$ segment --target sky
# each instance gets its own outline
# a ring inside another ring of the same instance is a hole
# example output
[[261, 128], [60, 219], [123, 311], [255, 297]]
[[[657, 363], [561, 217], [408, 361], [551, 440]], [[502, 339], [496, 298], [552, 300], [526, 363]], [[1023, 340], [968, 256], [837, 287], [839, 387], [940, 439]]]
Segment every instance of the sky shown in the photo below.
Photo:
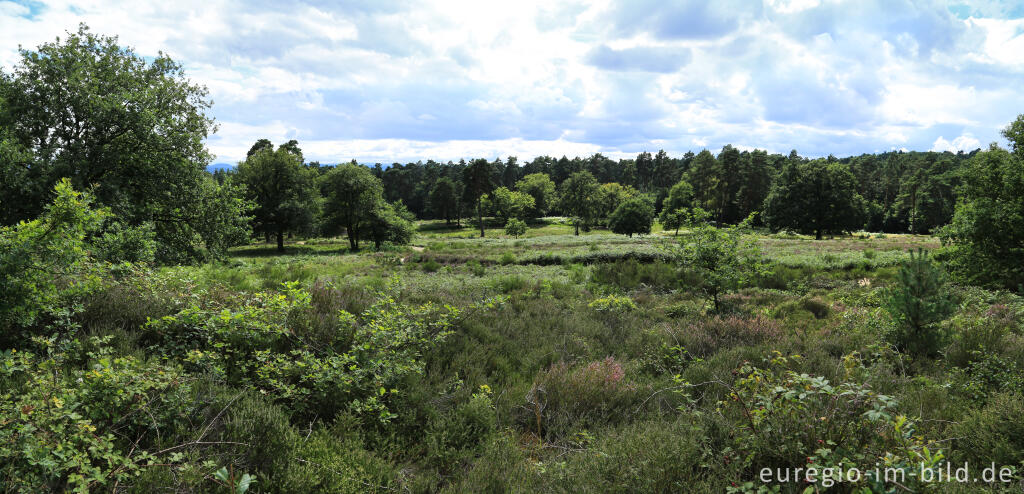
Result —
[[0, 68], [9, 71], [19, 61], [18, 46], [32, 48], [87, 23], [94, 32], [119, 36], [119, 41], [147, 58], [163, 51], [185, 67], [188, 78], [209, 88], [218, 131], [206, 141], [219, 163], [238, 162], [256, 139], [298, 140], [308, 161], [381, 163], [518, 156], [521, 162], [538, 155], [583, 156], [598, 152], [617, 159], [663, 148], [673, 156], [706, 148], [716, 152], [724, 145], [782, 153], [796, 148], [802, 156], [852, 155], [897, 149], [967, 151], [1003, 140], [999, 132], [1024, 109], [1024, 2], [899, 0], [627, 1], [438, 1], [350, 0], [329, 2], [210, 0], [194, 1], [0, 0]]

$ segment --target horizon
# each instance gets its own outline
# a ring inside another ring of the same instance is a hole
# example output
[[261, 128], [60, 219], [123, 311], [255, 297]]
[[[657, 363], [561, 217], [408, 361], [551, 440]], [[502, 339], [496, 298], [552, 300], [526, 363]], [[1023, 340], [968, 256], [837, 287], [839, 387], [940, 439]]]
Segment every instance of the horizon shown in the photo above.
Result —
[[206, 139], [216, 164], [235, 165], [257, 139], [298, 140], [309, 162], [401, 163], [515, 156], [524, 162], [538, 156], [588, 156], [598, 152], [616, 160], [662, 149], [674, 156], [705, 148], [715, 153], [725, 145], [785, 154], [794, 148], [804, 157], [849, 156], [898, 150], [967, 152], [1004, 141], [998, 132], [1024, 107], [1024, 96], [1012, 88], [1024, 86], [1024, 6], [1003, 2], [850, 2], [810, 0], [702, 3], [686, 2], [633, 4], [564, 2], [485, 6], [470, 2], [438, 5], [356, 1], [339, 8], [307, 2], [275, 3], [197, 2], [171, 6], [88, 1], [1, 1], [0, 67], [9, 71], [18, 60], [18, 44], [30, 50], [85, 23], [96, 33], [119, 37], [119, 43], [148, 58], [162, 50], [184, 66], [188, 78], [209, 88], [219, 132]]

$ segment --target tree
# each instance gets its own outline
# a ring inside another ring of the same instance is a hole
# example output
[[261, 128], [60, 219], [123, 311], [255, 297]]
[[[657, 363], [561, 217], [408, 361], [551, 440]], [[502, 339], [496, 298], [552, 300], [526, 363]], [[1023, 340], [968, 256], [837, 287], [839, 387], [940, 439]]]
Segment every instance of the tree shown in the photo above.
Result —
[[379, 211], [384, 201], [382, 183], [367, 167], [349, 163], [338, 166], [324, 176], [326, 194], [325, 209], [325, 222], [332, 231], [345, 228], [351, 250], [359, 250], [362, 231], [373, 217], [379, 220], [387, 219], [388, 213]]
[[400, 245], [408, 244], [411, 240], [413, 235], [413, 216], [400, 201], [393, 205], [381, 200], [368, 216], [366, 222], [366, 230], [370, 239], [374, 242], [375, 249], [379, 251], [384, 242]]
[[679, 180], [670, 190], [668, 196], [662, 201], [662, 211], [659, 219], [664, 229], [674, 229], [677, 236], [678, 230], [682, 225], [685, 217], [684, 211], [692, 207], [694, 194], [692, 186], [684, 180]]
[[598, 196], [598, 183], [591, 173], [584, 171], [572, 173], [561, 185], [561, 207], [564, 213], [571, 217], [575, 228], [575, 235], [579, 235], [580, 226], [588, 226], [594, 217]]
[[446, 177], [443, 177], [435, 182], [434, 186], [429, 195], [429, 203], [433, 212], [437, 217], [444, 218], [447, 225], [451, 226], [451, 221], [453, 217], [457, 216], [462, 193], [462, 184]]
[[595, 217], [605, 220], [609, 220], [611, 215], [619, 205], [630, 199], [638, 196], [639, 192], [628, 185], [624, 186], [618, 183], [613, 182], [603, 184], [599, 186], [596, 198], [597, 208], [595, 212]]
[[699, 278], [698, 287], [713, 303], [715, 312], [721, 311], [721, 296], [745, 286], [757, 277], [768, 274], [768, 266], [762, 256], [756, 240], [746, 236], [750, 218], [738, 225], [725, 228], [718, 228], [705, 224], [698, 224], [691, 233], [683, 237], [677, 244], [668, 247], [679, 269], [692, 271]]
[[98, 204], [109, 208], [126, 225], [154, 224], [155, 237], [165, 253], [193, 252], [204, 256], [208, 253], [195, 227], [208, 212], [196, 207], [203, 199], [202, 177], [211, 158], [203, 142], [214, 128], [213, 121], [203, 113], [211, 106], [206, 89], [187, 80], [181, 66], [163, 54], [149, 60], [117, 44], [117, 38], [95, 35], [83, 25], [64, 39], [40, 45], [36, 51], [20, 50], [21, 59], [11, 75], [0, 77], [0, 141], [6, 141], [2, 167], [5, 175], [18, 166], [24, 170], [10, 177], [25, 187], [14, 202], [4, 198], [1, 217], [8, 223], [35, 217], [42, 212], [54, 184], [66, 177], [77, 191], [90, 188]]
[[635, 234], [650, 234], [655, 214], [654, 206], [645, 198], [641, 197], [633, 197], [621, 203], [614, 211], [611, 215], [609, 221], [609, 227], [614, 233], [627, 235], [631, 237]]
[[493, 172], [493, 166], [485, 159], [478, 159], [472, 161], [463, 171], [464, 177], [466, 202], [474, 204], [477, 210], [480, 232], [480, 236], [484, 238], [485, 234], [483, 219], [483, 197], [490, 192], [494, 187]]
[[307, 231], [312, 227], [314, 215], [318, 207], [318, 192], [315, 187], [310, 171], [305, 168], [298, 157], [287, 149], [281, 148], [275, 151], [263, 148], [238, 165], [238, 180], [247, 187], [249, 196], [255, 205], [253, 213], [255, 231], [268, 235], [276, 236], [278, 252], [284, 252], [284, 236], [286, 232]]
[[527, 225], [522, 219], [512, 218], [508, 220], [505, 226], [505, 233], [516, 238], [522, 236], [527, 230]]
[[258, 152], [264, 150], [273, 150], [273, 144], [270, 140], [265, 138], [261, 138], [256, 141], [247, 153], [247, 158], [252, 156]]
[[919, 249], [916, 256], [911, 250], [909, 260], [903, 263], [897, 277], [897, 283], [887, 290], [885, 308], [897, 321], [898, 327], [893, 336], [895, 345], [901, 350], [917, 355], [935, 356], [941, 348], [944, 340], [936, 325], [950, 316], [955, 308], [952, 297], [947, 289], [944, 274], [941, 269], [933, 263], [924, 250]]
[[813, 233], [817, 239], [821, 239], [823, 235], [855, 230], [864, 226], [865, 216], [865, 202], [856, 189], [856, 181], [848, 166], [840, 163], [820, 159], [807, 162], [791, 161], [785, 165], [765, 201], [764, 220], [772, 230], [791, 229], [803, 233]]
[[686, 179], [693, 187], [695, 195], [694, 199], [695, 205], [709, 211], [717, 210], [718, 199], [715, 194], [719, 187], [719, 180], [720, 174], [718, 162], [710, 151], [704, 149], [694, 157]]
[[534, 201], [533, 197], [525, 193], [517, 191], [512, 191], [505, 187], [499, 187], [489, 194], [486, 199], [495, 216], [505, 223], [511, 218], [523, 219], [534, 206]]
[[533, 173], [525, 176], [516, 183], [516, 190], [529, 195], [534, 199], [534, 205], [529, 211], [528, 215], [533, 218], [542, 217], [549, 214], [557, 202], [557, 197], [555, 184], [546, 173]]
[[987, 151], [979, 153], [969, 160], [962, 172], [963, 183], [951, 223], [938, 231], [944, 246], [940, 256], [948, 261], [953, 273], [970, 282], [1024, 292], [1024, 218], [1024, 160], [993, 144]]

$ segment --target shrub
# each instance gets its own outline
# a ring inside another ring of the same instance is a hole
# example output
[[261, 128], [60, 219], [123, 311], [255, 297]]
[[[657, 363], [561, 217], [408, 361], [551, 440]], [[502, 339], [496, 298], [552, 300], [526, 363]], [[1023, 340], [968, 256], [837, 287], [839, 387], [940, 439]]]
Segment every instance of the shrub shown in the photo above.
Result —
[[1014, 329], [1014, 319], [1004, 317], [1007, 311], [1005, 306], [992, 306], [983, 315], [963, 314], [955, 316], [951, 321], [950, 326], [953, 340], [946, 351], [946, 360], [949, 365], [957, 367], [964, 367], [986, 354], [997, 353], [1001, 348], [1001, 341]]
[[944, 456], [940, 453], [932, 454], [914, 430], [913, 424], [897, 413], [897, 401], [891, 397], [876, 393], [866, 386], [848, 380], [834, 384], [822, 377], [799, 373], [788, 368], [800, 359], [796, 356], [787, 358], [777, 353], [763, 368], [744, 363], [736, 372], [736, 377], [726, 398], [718, 403], [722, 416], [735, 426], [728, 446], [711, 466], [727, 478], [754, 478], [761, 469], [812, 467], [821, 472], [828, 467], [833, 475], [822, 474], [817, 483], [825, 488], [831, 486], [837, 473], [855, 467], [865, 474], [860, 485], [887, 493], [888, 488], [882, 480], [874, 478], [873, 471], [880, 459], [885, 466], [904, 470], [907, 486], [912, 489], [924, 484], [918, 477], [922, 465], [927, 468], [936, 468]]
[[777, 321], [761, 316], [750, 318], [713, 316], [709, 318], [703, 318], [687, 324], [676, 336], [691, 354], [700, 357], [708, 356], [722, 349], [742, 345], [754, 345], [778, 340], [782, 336], [782, 332]]
[[[89, 345], [97, 349], [90, 351], [76, 340], [64, 341], [37, 338], [36, 343], [48, 350], [47, 357], [13, 349], [0, 354], [0, 383], [5, 384], [0, 400], [0, 476], [9, 490], [31, 492], [43, 489], [56, 492], [68, 490], [84, 492], [103, 488], [135, 478], [143, 466], [156, 461], [159, 453], [151, 448], [160, 432], [151, 426], [172, 427], [182, 412], [180, 393], [187, 393], [189, 384], [179, 368], [168, 365], [146, 363], [130, 357], [113, 357], [106, 346], [107, 339], [93, 339]], [[79, 368], [78, 361], [83, 361], [87, 364]]]
[[628, 235], [630, 238], [635, 234], [650, 234], [655, 214], [654, 207], [649, 200], [643, 197], [634, 197], [627, 200], [620, 204], [609, 217], [609, 227], [613, 233]]
[[156, 248], [155, 232], [152, 224], [146, 224], [136, 227], [132, 227], [119, 222], [115, 222], [106, 226], [102, 235], [92, 241], [96, 258], [109, 262], [151, 263], [155, 260]]
[[527, 226], [525, 222], [519, 219], [515, 218], [510, 218], [506, 224], [504, 230], [506, 235], [513, 236], [511, 237], [517, 238], [525, 234], [527, 230]]
[[1006, 392], [994, 396], [983, 409], [970, 411], [964, 420], [954, 425], [951, 432], [956, 439], [956, 456], [973, 465], [989, 465], [993, 462], [998, 466], [1017, 466], [1024, 462], [1024, 423], [1020, 419], [1024, 414], [1024, 400], [1020, 394]]
[[705, 471], [701, 466], [703, 462], [703, 432], [685, 417], [672, 421], [649, 421], [626, 425], [613, 430], [606, 430], [590, 444], [581, 444], [579, 451], [564, 457], [564, 464], [560, 464], [555, 460], [546, 462], [547, 472], [543, 477], [548, 484], [559, 487], [566, 492], [713, 492], [706, 484]]
[[515, 263], [516, 259], [514, 254], [510, 252], [506, 252], [501, 256], [500, 261], [500, 265], [509, 265]]
[[88, 251], [87, 237], [97, 230], [108, 213], [104, 210], [96, 210], [91, 207], [92, 197], [75, 191], [65, 178], [54, 187], [55, 197], [38, 219], [9, 227], [0, 227], [0, 333], [9, 338], [15, 336], [10, 333], [13, 328], [32, 326], [45, 317], [73, 312], [75, 299], [93, 290], [99, 282], [99, 267]]
[[755, 241], [744, 236], [745, 231], [749, 223], [745, 221], [741, 225], [724, 229], [720, 229], [705, 225], [698, 226], [677, 245], [669, 248], [678, 266], [694, 273], [699, 280], [696, 284], [713, 303], [716, 313], [720, 308], [720, 299], [722, 295], [736, 290], [765, 275], [768, 270]]
[[622, 365], [611, 356], [574, 369], [564, 362], [557, 363], [537, 376], [526, 398], [526, 403], [518, 418], [519, 425], [541, 438], [549, 440], [564, 439], [581, 430], [587, 430], [602, 425], [618, 423], [632, 414], [645, 396], [642, 390], [628, 381]]
[[301, 414], [331, 417], [341, 410], [387, 422], [395, 415], [387, 408], [388, 397], [407, 375], [423, 372], [422, 353], [445, 338], [458, 311], [452, 307], [438, 308], [431, 304], [414, 307], [403, 306], [386, 292], [359, 317], [343, 311], [339, 313], [338, 330], [328, 340], [303, 338], [303, 332], [294, 329], [304, 327], [311, 309], [311, 296], [294, 283], [285, 285], [285, 294], [256, 293], [239, 308], [214, 310], [192, 305], [175, 315], [149, 321], [145, 329], [156, 350], [169, 357], [181, 359], [192, 369], [209, 373], [229, 384], [248, 386], [263, 390]]
[[935, 355], [941, 347], [944, 337], [937, 325], [948, 317], [954, 309], [952, 298], [946, 287], [944, 276], [940, 268], [935, 266], [925, 251], [919, 249], [917, 256], [911, 251], [911, 258], [902, 265], [895, 286], [888, 291], [885, 308], [898, 322], [897, 330], [892, 336], [894, 344], [902, 350], [918, 355]]
[[634, 311], [638, 309], [637, 305], [630, 298], [615, 295], [611, 295], [606, 297], [596, 299], [589, 304], [588, 307], [597, 311], [614, 313]]
[[473, 454], [480, 444], [490, 441], [496, 430], [496, 416], [490, 388], [483, 385], [479, 392], [473, 394], [467, 402], [433, 420], [429, 426], [425, 438], [428, 460], [436, 468], [446, 471], [451, 471]]
[[478, 261], [474, 259], [467, 261], [466, 266], [469, 271], [474, 275], [480, 277], [484, 276], [486, 273], [486, 267]]
[[437, 260], [432, 259], [428, 259], [421, 264], [422, 270], [427, 273], [434, 273], [441, 269], [441, 264], [436, 261]]
[[596, 264], [591, 271], [591, 280], [596, 283], [616, 286], [628, 290], [632, 290], [643, 285], [665, 290], [677, 288], [683, 284], [686, 273], [681, 273], [672, 264], [661, 261], [657, 261], [649, 263], [641, 263], [634, 259], [627, 259], [613, 262]]

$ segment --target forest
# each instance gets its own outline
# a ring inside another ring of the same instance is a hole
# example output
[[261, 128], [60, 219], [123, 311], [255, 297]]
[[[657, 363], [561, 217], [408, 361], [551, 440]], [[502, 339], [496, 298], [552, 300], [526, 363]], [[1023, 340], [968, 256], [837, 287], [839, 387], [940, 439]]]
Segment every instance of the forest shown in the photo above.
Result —
[[[597, 153], [588, 157], [484, 158], [383, 165], [307, 162], [299, 141], [257, 140], [237, 166], [208, 170], [213, 158], [203, 141], [216, 131], [208, 92], [167, 55], [147, 58], [84, 26], [64, 38], [22, 51], [13, 71], [0, 71], [0, 486], [4, 492], [863, 492], [1019, 492], [1024, 482], [1024, 124], [1023, 114], [1001, 132], [1008, 143], [966, 153], [902, 151], [820, 159], [726, 146], [672, 157], [665, 150], [616, 161]], [[970, 467], [971, 481], [934, 483], [925, 472]]]

